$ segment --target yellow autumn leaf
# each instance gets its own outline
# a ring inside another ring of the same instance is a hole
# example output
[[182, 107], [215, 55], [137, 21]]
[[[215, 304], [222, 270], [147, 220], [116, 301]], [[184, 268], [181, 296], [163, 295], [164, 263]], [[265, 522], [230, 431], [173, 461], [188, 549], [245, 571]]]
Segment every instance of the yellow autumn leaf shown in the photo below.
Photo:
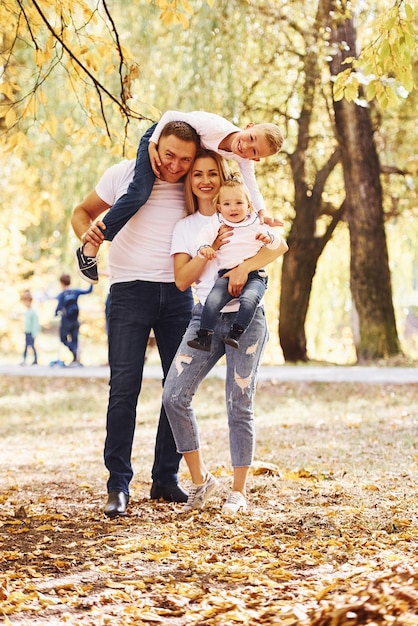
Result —
[[4, 123], [7, 128], [11, 128], [14, 124], [16, 122], [16, 118], [17, 118], [15, 110], [13, 108], [9, 108], [4, 118]]
[[188, 0], [181, 0], [181, 5], [185, 12], [191, 15], [194, 13], [194, 10], [192, 6]]

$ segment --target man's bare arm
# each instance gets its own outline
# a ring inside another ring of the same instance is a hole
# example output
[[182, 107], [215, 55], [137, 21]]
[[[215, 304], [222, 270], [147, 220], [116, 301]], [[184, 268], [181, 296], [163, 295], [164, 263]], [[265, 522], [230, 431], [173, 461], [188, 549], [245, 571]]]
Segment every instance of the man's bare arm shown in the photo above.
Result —
[[111, 207], [99, 197], [95, 191], [92, 191], [81, 203], [74, 208], [71, 218], [71, 224], [76, 235], [84, 241], [88, 241], [96, 245], [100, 245], [104, 238], [103, 234], [98, 226], [105, 228], [104, 224], [99, 221], [94, 221]]

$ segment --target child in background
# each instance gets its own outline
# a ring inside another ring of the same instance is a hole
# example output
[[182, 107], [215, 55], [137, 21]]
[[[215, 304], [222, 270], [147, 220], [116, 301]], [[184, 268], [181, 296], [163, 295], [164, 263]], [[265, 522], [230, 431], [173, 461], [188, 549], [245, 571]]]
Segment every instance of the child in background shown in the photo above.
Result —
[[60, 340], [70, 351], [73, 357], [73, 364], [79, 364], [78, 351], [78, 340], [80, 324], [79, 319], [79, 312], [78, 299], [80, 295], [85, 295], [91, 293], [93, 288], [92, 284], [87, 290], [75, 288], [71, 288], [71, 277], [67, 274], [61, 274], [60, 281], [62, 291], [57, 297], [57, 304], [55, 316], [61, 313], [61, 319], [59, 332]]
[[[201, 316], [201, 326], [195, 338], [187, 342], [190, 347], [209, 352], [211, 347], [211, 340], [221, 309], [234, 297], [228, 291], [228, 278], [224, 276], [227, 272], [255, 254], [264, 245], [271, 249], [277, 249], [282, 240], [280, 235], [275, 235], [262, 225], [254, 210], [245, 185], [235, 178], [225, 181], [221, 186], [216, 203], [217, 210], [208, 225], [204, 226], [199, 233], [197, 244], [197, 255], [208, 260], [217, 259], [219, 267], [219, 276], [206, 299]], [[267, 287], [267, 274], [261, 269], [250, 273], [239, 297], [240, 307], [224, 344], [238, 349], [240, 338], [250, 324]], [[216, 252], [211, 245], [218, 235], [219, 228], [224, 224], [232, 228], [231, 239]]]
[[33, 353], [33, 359], [32, 365], [37, 365], [38, 363], [37, 353], [35, 345], [35, 337], [39, 334], [41, 329], [38, 316], [32, 307], [33, 298], [29, 290], [25, 290], [21, 297], [21, 301], [26, 307], [24, 322], [25, 344], [22, 365], [26, 365], [26, 361], [29, 347]]
[[[273, 155], [281, 149], [283, 142], [283, 137], [280, 130], [275, 124], [269, 123], [254, 124], [249, 122], [244, 131], [219, 115], [202, 111], [186, 113], [175, 111], [166, 111], [159, 122], [146, 132], [139, 145], [136, 161], [134, 177], [125, 195], [118, 199], [102, 220], [106, 227], [103, 234], [105, 239], [111, 241], [127, 222], [147, 200], [151, 192], [156, 175], [159, 179], [160, 156], [158, 152], [158, 143], [161, 131], [168, 122], [182, 121], [193, 127], [200, 137], [202, 147], [212, 150], [226, 158], [237, 160], [243, 180], [247, 187], [255, 210], [259, 215], [262, 224], [264, 218], [265, 206], [255, 176], [254, 161], [258, 161], [262, 158]], [[97, 260], [98, 246], [85, 241], [82, 236], [83, 245], [76, 251], [76, 259], [80, 276], [92, 284], [98, 283]], [[174, 162], [173, 169], [177, 168]]]

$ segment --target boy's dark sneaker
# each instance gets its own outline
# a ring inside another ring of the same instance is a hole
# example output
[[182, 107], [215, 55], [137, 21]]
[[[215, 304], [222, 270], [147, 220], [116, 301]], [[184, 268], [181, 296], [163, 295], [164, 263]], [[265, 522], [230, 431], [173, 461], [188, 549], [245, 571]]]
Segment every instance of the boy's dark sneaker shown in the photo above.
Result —
[[203, 351], [210, 352], [211, 347], [211, 343], [213, 332], [208, 331], [203, 329], [198, 329], [196, 338], [188, 341], [187, 344], [191, 347]]
[[83, 246], [82, 246], [76, 250], [76, 255], [77, 269], [79, 274], [83, 279], [91, 284], [98, 284], [98, 279], [97, 258], [85, 256], [83, 252]]
[[224, 342], [226, 344], [232, 347], [237, 348], [239, 347], [239, 340], [244, 330], [241, 326], [234, 324], [233, 325], [229, 333]]

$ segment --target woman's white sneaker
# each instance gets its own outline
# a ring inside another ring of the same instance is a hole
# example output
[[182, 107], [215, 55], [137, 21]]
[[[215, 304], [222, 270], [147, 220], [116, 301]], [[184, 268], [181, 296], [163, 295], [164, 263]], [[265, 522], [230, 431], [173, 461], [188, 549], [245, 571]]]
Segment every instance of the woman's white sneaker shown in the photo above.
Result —
[[193, 509], [199, 509], [203, 508], [210, 497], [219, 487], [219, 482], [209, 471], [205, 481], [202, 485], [193, 485], [189, 492], [187, 503], [183, 506], [183, 512], [187, 512]]
[[246, 512], [247, 508], [247, 503], [245, 498], [240, 492], [236, 491], [232, 491], [229, 495], [227, 499], [222, 508], [222, 514], [236, 514], [241, 511], [242, 512]]

